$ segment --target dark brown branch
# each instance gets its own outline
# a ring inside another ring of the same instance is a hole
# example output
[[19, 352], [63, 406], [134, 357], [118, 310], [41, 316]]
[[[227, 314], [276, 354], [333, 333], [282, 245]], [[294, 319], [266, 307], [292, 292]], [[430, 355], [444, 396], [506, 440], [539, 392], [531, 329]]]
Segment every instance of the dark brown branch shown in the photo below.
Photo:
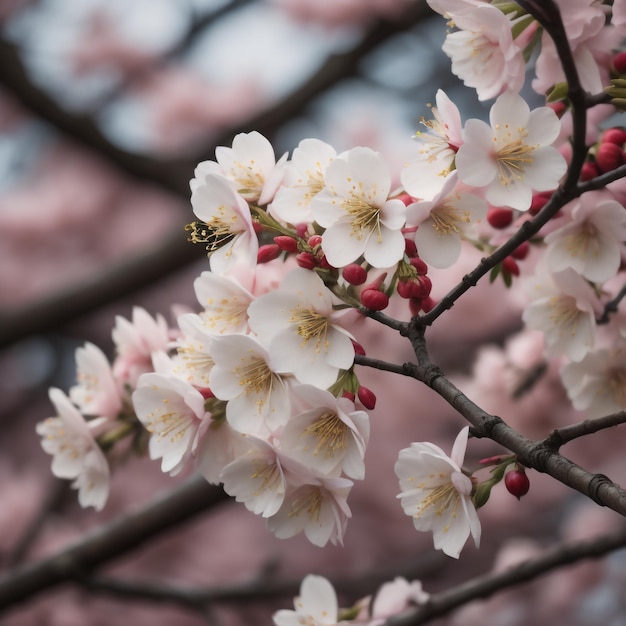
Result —
[[42, 591], [67, 582], [80, 579], [103, 564], [135, 549], [162, 533], [227, 500], [227, 497], [221, 489], [210, 486], [202, 477], [193, 477], [135, 512], [124, 515], [100, 527], [67, 548], [54, 555], [5, 574], [0, 580], [0, 609], [5, 609], [32, 597]]
[[412, 364], [397, 364], [391, 363], [378, 359], [359, 355], [355, 355], [355, 364], [385, 371], [387, 371], [410, 377], [415, 377], [412, 368]]
[[607, 302], [604, 306], [604, 311], [601, 317], [597, 321], [598, 324], [604, 324], [608, 323], [611, 314], [617, 312], [620, 303], [623, 298], [626, 297], [626, 285], [624, 285], [613, 299]]
[[585, 560], [599, 558], [626, 545], [626, 529], [623, 528], [612, 533], [574, 543], [563, 544], [536, 558], [525, 561], [502, 572], [486, 574], [472, 579], [448, 590], [432, 595], [427, 603], [403, 615], [387, 620], [387, 626], [416, 626], [426, 623], [474, 600], [489, 597], [498, 591], [530, 581], [553, 570]]
[[576, 464], [542, 442], [528, 439], [513, 429], [499, 417], [488, 413], [473, 402], [449, 380], [444, 375], [442, 371], [431, 362], [427, 349], [423, 329], [413, 322], [409, 335], [419, 364], [413, 367], [414, 377], [428, 385], [469, 421], [476, 436], [489, 438], [503, 446], [518, 456], [521, 463], [540, 472], [548, 474], [557, 480], [588, 497], [601, 506], [606, 506], [626, 517], [626, 491], [603, 475], [590, 472]]
[[550, 448], [557, 450], [563, 445], [575, 439], [626, 423], [626, 412], [623, 411], [593, 419], [586, 419], [580, 422], [556, 429], [545, 439], [543, 443]]

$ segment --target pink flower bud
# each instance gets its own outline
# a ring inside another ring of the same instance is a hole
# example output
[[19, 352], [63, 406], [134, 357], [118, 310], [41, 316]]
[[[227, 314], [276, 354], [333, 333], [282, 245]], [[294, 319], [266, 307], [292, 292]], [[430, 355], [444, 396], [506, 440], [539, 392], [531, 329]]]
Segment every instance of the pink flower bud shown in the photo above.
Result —
[[348, 399], [352, 401], [353, 403], [355, 400], [355, 394], [352, 392], [347, 391], [343, 391], [342, 396], [343, 397]]
[[304, 239], [306, 236], [309, 229], [309, 225], [305, 222], [300, 223], [302, 224], [296, 224], [296, 234], [300, 239]]
[[374, 410], [376, 403], [376, 397], [374, 393], [370, 389], [366, 387], [360, 386], [358, 390], [358, 396], [359, 400], [364, 407], [369, 410]]
[[298, 252], [298, 247], [297, 240], [291, 237], [282, 235], [274, 237], [275, 244], [279, 246], [281, 250], [291, 253]]
[[538, 214], [541, 209], [546, 205], [550, 198], [552, 194], [540, 193], [534, 195], [531, 202], [531, 205], [529, 209], [529, 213], [534, 216]]
[[322, 255], [318, 257], [318, 259], [319, 267], [325, 269], [336, 269], [335, 267], [330, 264], [327, 260], [326, 256], [323, 253]]
[[595, 160], [598, 169], [603, 173], [611, 171], [615, 169], [624, 163], [624, 152], [621, 147], [613, 143], [601, 143], [596, 151]]
[[511, 209], [495, 207], [491, 207], [487, 213], [487, 222], [494, 228], [499, 229], [503, 229], [509, 226], [513, 220], [513, 210]]
[[311, 270], [317, 267], [317, 260], [315, 256], [310, 253], [306, 252], [301, 252], [296, 256], [296, 260], [298, 264], [302, 268]]
[[215, 398], [215, 396], [210, 388], [206, 387], [202, 388], [198, 388], [198, 390], [201, 394], [205, 400]]
[[553, 110], [560, 119], [567, 110], [567, 105], [562, 101], [556, 101], [558, 102], [548, 103], [547, 106]]
[[322, 237], [319, 235], [314, 235], [310, 237], [309, 236], [308, 243], [309, 247], [314, 248], [317, 246], [321, 245], [322, 241]]
[[530, 482], [523, 468], [509, 471], [505, 474], [504, 481], [506, 489], [519, 500], [524, 495], [529, 492]]
[[259, 233], [263, 230], [263, 225], [256, 221], [252, 221], [252, 224], [254, 232], [258, 234]]
[[406, 192], [402, 192], [404, 193], [401, 193], [397, 196], [395, 198], [400, 200], [407, 206], [415, 202], [415, 198], [414, 198], [409, 194]]
[[374, 311], [380, 311], [385, 309], [389, 304], [389, 297], [383, 292], [373, 288], [369, 288], [362, 291], [360, 295], [360, 300], [363, 306]]
[[278, 245], [274, 244], [267, 244], [259, 247], [257, 255], [257, 263], [262, 264], [276, 259], [281, 254], [282, 250]]
[[360, 285], [364, 283], [367, 279], [367, 272], [361, 265], [355, 264], [350, 264], [343, 268], [342, 273], [343, 278], [351, 285]]

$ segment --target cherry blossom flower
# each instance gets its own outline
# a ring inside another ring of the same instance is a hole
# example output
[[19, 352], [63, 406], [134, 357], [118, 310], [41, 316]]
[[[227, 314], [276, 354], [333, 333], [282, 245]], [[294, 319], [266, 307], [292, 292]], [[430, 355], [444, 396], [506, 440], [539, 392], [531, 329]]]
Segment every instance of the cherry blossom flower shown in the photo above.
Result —
[[405, 513], [413, 518], [414, 527], [420, 531], [432, 531], [435, 548], [454, 558], [458, 558], [462, 548], [471, 533], [477, 548], [480, 541], [481, 529], [479, 520], [471, 498], [472, 482], [462, 471], [461, 467], [463, 462], [469, 430], [468, 426], [461, 430], [455, 441], [450, 458], [437, 446], [428, 442], [412, 443], [410, 447], [400, 451], [398, 460], [395, 465], [395, 472], [399, 479], [402, 492], [398, 495]]
[[287, 481], [281, 458], [280, 452], [268, 442], [252, 436], [246, 436], [247, 451], [240, 455], [225, 467], [220, 474], [220, 479], [224, 486], [225, 491], [239, 502], [243, 502], [247, 509], [256, 514], [267, 518], [277, 513], [283, 503], [287, 487]]
[[93, 506], [98, 511], [104, 507], [109, 494], [109, 466], [104, 454], [98, 445], [95, 436], [109, 420], [105, 417], [101, 417], [87, 421], [61, 390], [52, 387], [49, 391], [49, 397], [56, 410], [57, 416], [49, 418], [37, 424], [36, 431], [42, 437], [41, 444], [44, 451], [53, 456], [51, 471], [57, 478], [74, 479], [72, 487], [78, 490], [79, 503], [83, 507]]
[[556, 188], [567, 167], [565, 159], [556, 148], [551, 146], [560, 132], [560, 122], [553, 110], [548, 107], [541, 107], [531, 111], [525, 101], [516, 93], [509, 91], [498, 97], [490, 112], [491, 127], [481, 120], [469, 119], [464, 128], [464, 142], [457, 154], [456, 163], [459, 179], [470, 186], [486, 189], [486, 200], [496, 206], [505, 206], [524, 211], [531, 206], [533, 191], [549, 191]]
[[191, 313], [178, 316], [177, 322], [182, 333], [176, 342], [177, 353], [171, 361], [171, 366], [168, 371], [192, 385], [202, 388], [209, 388], [209, 377], [215, 363], [211, 351], [213, 336], [206, 329], [200, 316]]
[[353, 402], [346, 398], [336, 398], [328, 392], [309, 385], [302, 385], [293, 391], [299, 400], [303, 400], [311, 407], [291, 417], [280, 436], [281, 449], [291, 456], [324, 475], [338, 475], [342, 471], [351, 478], [363, 480], [365, 472], [364, 456], [369, 437], [369, 419], [366, 411], [356, 410]]
[[273, 366], [279, 373], [292, 373], [300, 382], [317, 386], [324, 389], [335, 383], [339, 369], [348, 369], [354, 361], [354, 348], [348, 333], [337, 324], [339, 315], [332, 307], [340, 302], [324, 284], [321, 278], [311, 271], [298, 268], [286, 275], [279, 289], [261, 296], [251, 304], [248, 310], [250, 327], [267, 345]]
[[194, 288], [197, 299], [204, 309], [199, 315], [203, 326], [208, 334], [216, 334], [245, 333], [248, 328], [248, 321], [247, 308], [254, 298], [252, 294], [231, 275], [225, 276], [206, 271], [194, 280]]
[[460, 258], [462, 237], [485, 217], [487, 206], [484, 200], [468, 192], [464, 185], [458, 185], [457, 172], [451, 172], [447, 177], [441, 190], [432, 200], [413, 203], [407, 207], [407, 226], [419, 226], [414, 237], [420, 256], [427, 264], [437, 268], [448, 268]]
[[398, 576], [392, 581], [384, 583], [379, 590], [374, 600], [372, 607], [372, 615], [373, 621], [368, 622], [368, 626], [381, 626], [385, 623], [387, 619], [408, 609], [412, 605], [418, 605], [426, 603], [431, 595], [423, 590], [421, 582], [417, 580], [410, 582], [404, 578]]
[[166, 320], [160, 314], [153, 318], [143, 307], [133, 307], [132, 322], [121, 316], [116, 316], [116, 323], [111, 334], [116, 347], [117, 356], [113, 364], [113, 374], [116, 380], [134, 387], [140, 375], [151, 370], [151, 356], [153, 352], [166, 349], [169, 341], [169, 331]]
[[202, 222], [191, 223], [191, 240], [198, 243], [206, 243], [210, 258], [211, 271], [222, 274], [238, 262], [255, 266], [258, 247], [257, 237], [253, 227], [249, 206], [242, 196], [237, 193], [226, 179], [216, 174], [209, 173], [193, 186], [191, 200], [194, 213]]
[[565, 365], [561, 371], [561, 378], [575, 409], [585, 411], [587, 418], [594, 418], [620, 411], [626, 410], [626, 348], [621, 344], [614, 349], [604, 349], [589, 353], [580, 361]]
[[211, 351], [215, 364], [211, 371], [209, 385], [216, 397], [228, 402], [226, 409], [226, 417], [233, 428], [244, 433], [258, 434], [273, 431], [286, 423], [289, 417], [291, 377], [278, 374], [273, 368], [271, 355], [254, 337], [237, 334], [215, 337], [212, 344]]
[[432, 108], [434, 119], [421, 122], [428, 128], [428, 132], [419, 132], [414, 136], [421, 144], [418, 157], [407, 164], [401, 173], [401, 181], [404, 188], [411, 196], [425, 200], [432, 200], [435, 196], [439, 195], [447, 177], [453, 168], [456, 152], [463, 142], [461, 117], [458, 108], [440, 88], [436, 95], [436, 101], [437, 107]]
[[197, 167], [194, 174], [195, 178], [191, 182], [191, 187], [193, 192], [205, 182], [208, 174], [218, 174], [232, 182], [237, 192], [248, 202], [257, 202], [262, 205], [266, 204], [271, 201], [282, 180], [284, 164], [287, 158], [287, 153], [276, 163], [274, 150], [270, 142], [256, 130], [250, 133], [241, 133], [235, 136], [231, 148], [221, 146], [216, 149], [216, 161], [202, 161]]
[[329, 263], [336, 267], [342, 267], [356, 260], [363, 255], [368, 263], [377, 268], [390, 267], [399, 261], [404, 253], [404, 240], [401, 230], [405, 223], [405, 204], [398, 199], [388, 200], [391, 184], [391, 178], [381, 154], [368, 148], [357, 147], [338, 156], [329, 166], [326, 172], [326, 186], [310, 203], [316, 222], [326, 229], [322, 236], [322, 248]]
[[480, 100], [493, 99], [507, 89], [518, 93], [523, 84], [525, 75], [525, 63], [522, 50], [513, 39], [512, 28], [515, 21], [490, 4], [481, 2], [468, 2], [461, 0], [428, 0], [428, 4], [436, 11], [450, 19], [459, 30], [448, 34], [441, 49], [450, 57], [452, 72], [462, 80], [466, 86], [475, 88]]
[[175, 476], [183, 467], [198, 443], [198, 434], [202, 421], [210, 421], [210, 415], [205, 412], [204, 399], [200, 392], [192, 386], [177, 377], [156, 373], [145, 373], [139, 380], [139, 384], [132, 397], [134, 407], [138, 418], [150, 433], [149, 450], [151, 459], [162, 459], [161, 470]]
[[336, 156], [335, 148], [326, 143], [317, 139], [303, 139], [293, 153], [291, 161], [286, 165], [284, 179], [274, 198], [268, 210], [275, 217], [284, 222], [292, 224], [312, 222], [311, 200], [325, 187], [325, 171]]
[[119, 387], [113, 376], [111, 365], [102, 350], [88, 341], [85, 345], [76, 350], [77, 384], [70, 389], [69, 395], [73, 403], [77, 405], [82, 413], [87, 415], [102, 416], [112, 420], [116, 418], [122, 407], [122, 400]]
[[601, 309], [601, 305], [591, 286], [578, 274], [570, 269], [550, 275], [550, 272], [541, 272], [540, 282], [537, 286], [539, 296], [524, 310], [523, 319], [528, 328], [543, 331], [546, 342], [546, 352], [551, 356], [566, 354], [572, 361], [579, 361], [590, 351], [594, 344], [596, 324], [595, 318]]
[[621, 262], [622, 243], [626, 240], [626, 210], [607, 193], [599, 192], [589, 192], [574, 201], [570, 219], [560, 228], [546, 235], [544, 240], [548, 245], [546, 252], [547, 263], [553, 272], [571, 268], [592, 282], [603, 283], [616, 275]]
[[332, 585], [326, 578], [310, 574], [303, 579], [300, 589], [300, 595], [294, 599], [295, 610], [280, 610], [273, 615], [274, 626], [300, 626], [304, 624], [311, 626], [338, 626], [338, 604], [336, 594]]
[[330, 541], [333, 545], [342, 544], [348, 518], [352, 516], [346, 500], [353, 484], [351, 480], [345, 478], [316, 476], [308, 469], [308, 476], [302, 478], [307, 480], [288, 492], [281, 507], [277, 513], [267, 519], [267, 527], [279, 539], [289, 538], [301, 532], [316, 546], [323, 547]]

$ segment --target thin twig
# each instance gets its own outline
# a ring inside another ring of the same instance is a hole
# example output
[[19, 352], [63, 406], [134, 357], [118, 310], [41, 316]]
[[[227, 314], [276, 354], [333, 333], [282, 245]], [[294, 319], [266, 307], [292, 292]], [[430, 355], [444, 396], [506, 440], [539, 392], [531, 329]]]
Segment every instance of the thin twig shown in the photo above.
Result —
[[604, 324], [608, 323], [611, 314], [617, 312], [619, 305], [621, 301], [626, 295], [626, 285], [624, 285], [613, 299], [607, 302], [604, 306], [604, 310], [602, 315], [597, 321], [596, 319], [597, 324]]
[[502, 572], [496, 572], [477, 577], [445, 591], [431, 595], [427, 603], [403, 615], [387, 620], [387, 626], [416, 626], [426, 623], [474, 600], [489, 597], [498, 591], [527, 582], [556, 569], [587, 559], [599, 558], [613, 551], [626, 546], [626, 528], [591, 539], [584, 540], [574, 543], [566, 543], [556, 547], [539, 557], [525, 561]]
[[557, 450], [565, 444], [575, 439], [626, 423], [626, 412], [622, 411], [616, 413], [593, 419], [586, 419], [580, 422], [562, 427], [551, 432], [549, 436], [544, 440], [544, 444], [552, 449]]

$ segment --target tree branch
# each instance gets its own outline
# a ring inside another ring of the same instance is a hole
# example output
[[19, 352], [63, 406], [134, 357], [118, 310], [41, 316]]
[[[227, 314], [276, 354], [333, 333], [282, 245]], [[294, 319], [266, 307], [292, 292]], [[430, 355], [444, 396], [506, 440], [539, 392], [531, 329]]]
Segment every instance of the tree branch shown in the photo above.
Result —
[[577, 438], [598, 432], [602, 430], [626, 423], [626, 411], [616, 413], [593, 419], [586, 419], [578, 423], [572, 424], [552, 431], [543, 443], [550, 448], [557, 450], [565, 444]]
[[223, 490], [210, 486], [201, 476], [194, 476], [172, 490], [162, 495], [135, 512], [124, 515], [100, 527], [60, 552], [42, 560], [6, 573], [0, 580], [0, 609], [5, 609], [29, 598], [42, 591], [72, 580], [78, 580], [104, 563], [139, 547], [157, 535], [186, 521], [228, 499]]
[[617, 312], [619, 305], [621, 301], [626, 295], [626, 285], [624, 285], [613, 299], [607, 302], [604, 306], [604, 311], [601, 317], [597, 321], [596, 319], [597, 324], [604, 324], [608, 323], [611, 314]]
[[477, 577], [443, 592], [431, 595], [427, 603], [405, 614], [388, 620], [386, 626], [416, 626], [426, 623], [435, 618], [449, 613], [453, 610], [471, 601], [481, 598], [488, 598], [496, 592], [534, 579], [555, 569], [587, 559], [599, 558], [615, 550], [626, 546], [626, 527], [615, 532], [574, 543], [565, 543], [536, 558], [525, 561], [502, 572], [492, 573]]

